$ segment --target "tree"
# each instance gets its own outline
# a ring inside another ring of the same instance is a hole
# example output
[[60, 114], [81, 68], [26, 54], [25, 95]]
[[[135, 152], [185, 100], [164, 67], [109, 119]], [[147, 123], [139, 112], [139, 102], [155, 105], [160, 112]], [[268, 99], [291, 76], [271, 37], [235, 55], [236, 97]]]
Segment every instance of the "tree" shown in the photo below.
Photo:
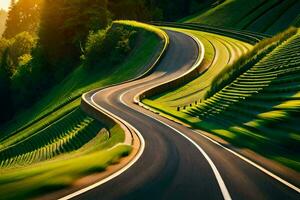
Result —
[[7, 47], [8, 49], [11, 43], [10, 40], [4, 39], [6, 38], [1, 38], [0, 41], [0, 60], [1, 60], [4, 53], [7, 49]]
[[16, 0], [11, 0], [10, 4], [10, 8], [13, 8], [15, 6], [16, 2]]
[[[192, 0], [175, 0], [171, 1], [167, 0], [147, 0], [148, 5], [151, 7], [157, 7], [161, 9], [162, 11], [164, 21], [165, 20], [173, 20], [187, 15], [190, 14], [190, 7]], [[199, 0], [197, 1], [203, 2], [206, 0]]]
[[132, 30], [129, 28], [125, 28], [114, 23], [110, 28], [104, 30], [100, 30], [94, 33], [91, 33], [88, 37], [86, 44], [84, 58], [84, 63], [86, 67], [92, 69], [95, 67], [99, 67], [103, 68], [108, 67], [111, 69], [116, 65], [123, 61], [128, 54], [132, 49], [135, 42], [136, 31]]
[[0, 12], [0, 39], [5, 29], [5, 27], [7, 16], [7, 12], [5, 10], [1, 9]]
[[8, 68], [12, 75], [15, 72], [19, 66], [19, 63], [25, 63], [26, 60], [29, 60], [30, 54], [31, 56], [31, 51], [35, 48], [37, 43], [37, 39], [29, 34], [28, 32], [23, 32], [10, 39], [1, 38], [0, 41], [0, 58], [1, 60], [5, 52], [6, 53], [7, 53], [6, 63]]
[[148, 6], [146, 1], [144, 0], [110, 0], [108, 3], [108, 7], [111, 12], [112, 12], [115, 19], [127, 19], [143, 21], [149, 20], [153, 18], [154, 12], [153, 14], [153, 9]]
[[3, 37], [9, 38], [13, 37], [19, 33], [26, 31], [30, 33], [31, 34], [36, 34], [39, 25], [40, 17], [40, 12], [43, 0], [19, 0], [18, 2], [12, 1], [11, 4], [6, 23], [6, 28], [4, 34], [3, 32]]
[[11, 75], [9, 60], [8, 47], [4, 52], [1, 59], [0, 66], [0, 92], [1, 94], [0, 103], [2, 106], [2, 110], [0, 113], [0, 122], [2, 122], [6, 121], [12, 117], [13, 113], [13, 106], [11, 97], [11, 93], [10, 89], [11, 85], [11, 81], [10, 78], [12, 74]]
[[24, 55], [30, 55], [32, 50], [32, 49], [36, 47], [37, 39], [31, 35], [27, 32], [24, 32], [20, 33], [13, 38], [11, 39], [9, 47], [9, 54], [12, 61], [12, 67], [14, 71], [17, 69], [19, 62], [20, 58]]
[[193, 11], [198, 8], [192, 8], [192, 5], [200, 5], [208, 2], [212, 2], [215, 0], [172, 0], [174, 1], [166, 0], [108, 0], [108, 7], [112, 14], [115, 19], [132, 19], [141, 21], [158, 20], [175, 20], [184, 17], [188, 15]]
[[48, 70], [60, 74], [57, 76], [62, 76], [73, 68], [77, 64], [82, 53], [82, 48], [90, 31], [94, 31], [105, 28], [109, 22], [109, 14], [107, 10], [107, 4], [106, 0], [75, 0], [71, 1], [67, 0], [45, 0], [41, 16], [41, 21], [39, 34], [41, 47], [42, 51], [49, 62]]

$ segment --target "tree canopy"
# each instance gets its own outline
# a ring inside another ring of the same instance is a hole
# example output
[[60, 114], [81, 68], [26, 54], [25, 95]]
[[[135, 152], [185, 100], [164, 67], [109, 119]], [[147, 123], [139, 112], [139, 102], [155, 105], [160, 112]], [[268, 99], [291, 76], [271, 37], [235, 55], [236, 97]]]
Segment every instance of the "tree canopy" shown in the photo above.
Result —
[[36, 33], [38, 29], [40, 18], [40, 13], [43, 0], [20, 0], [16, 2], [12, 1], [8, 14], [8, 16], [6, 22], [6, 28], [3, 34], [3, 37], [7, 38], [11, 38], [18, 34], [18, 33], [23, 32], [25, 31], [30, 33], [31, 34], [36, 34]]
[[[107, 4], [106, 0], [75, 0], [71, 1], [67, 0], [44, 0], [44, 5], [42, 11], [40, 29], [39, 34], [41, 47], [43, 52], [51, 65], [52, 70], [57, 70], [56, 66], [64, 62], [66, 68], [70, 68], [70, 65], [75, 65], [75, 63], [79, 61], [79, 58], [82, 53], [81, 51], [83, 46], [90, 31], [96, 31], [105, 28], [109, 22], [109, 13], [107, 10]], [[64, 71], [68, 71], [70, 69], [64, 69]]]
[[7, 16], [7, 12], [6, 11], [2, 9], [1, 11], [0, 9], [0, 37], [1, 37], [5, 29]]

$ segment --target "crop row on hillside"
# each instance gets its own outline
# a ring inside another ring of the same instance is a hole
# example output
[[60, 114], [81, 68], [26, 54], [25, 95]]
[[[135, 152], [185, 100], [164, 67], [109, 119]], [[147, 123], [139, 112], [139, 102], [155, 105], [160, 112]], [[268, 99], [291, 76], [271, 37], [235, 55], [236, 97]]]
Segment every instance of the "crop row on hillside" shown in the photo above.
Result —
[[214, 79], [210, 87], [210, 89], [207, 93], [205, 97], [205, 98], [209, 98], [210, 97], [217, 92], [234, 80], [240, 75], [246, 71], [273, 50], [279, 45], [293, 35], [297, 33], [297, 29], [295, 28], [290, 28], [284, 32], [275, 36], [275, 37], [270, 38], [263, 40], [260, 42], [248, 53], [239, 58], [236, 62], [231, 65], [228, 66], [221, 71]]
[[263, 32], [269, 34], [275, 34], [286, 29], [291, 25], [296, 25], [295, 21], [299, 13], [300, 5], [300, 1], [294, 0], [283, 0], [285, 1], [277, 0], [250, 0], [252, 1], [244, 0], [227, 0], [221, 4], [211, 9], [188, 18], [186, 18], [185, 22], [190, 23], [197, 23], [209, 25], [213, 25], [221, 27], [242, 29], [247, 30], [258, 32]]
[[279, 36], [274, 38], [280, 44], [268, 54], [236, 77], [233, 77], [231, 82], [218, 92], [199, 105], [189, 108], [185, 113], [193, 117], [198, 118], [198, 122], [192, 125], [212, 132], [238, 146], [247, 147], [297, 170], [300, 170], [299, 161], [299, 128], [298, 124], [300, 107], [299, 98], [299, 90], [300, 54], [294, 52], [298, 52], [300, 37], [298, 30], [296, 34], [287, 34], [289, 39]]
[[86, 116], [78, 108], [64, 117], [47, 127], [35, 133], [29, 137], [27, 137], [17, 143], [15, 143], [10, 146], [5, 147], [0, 150], [0, 167], [9, 167], [26, 165], [45, 160], [50, 159], [58, 155], [66, 153], [77, 150], [89, 141], [93, 139], [104, 125]]
[[214, 77], [219, 74], [221, 70], [229, 64], [232, 64], [234, 61], [247, 52], [252, 48], [252, 45], [243, 42], [238, 40], [220, 35], [215, 34], [196, 30], [192, 27], [191, 29], [177, 28], [170, 28], [173, 30], [191, 34], [199, 39], [204, 45], [205, 53], [204, 57], [204, 61], [200, 66], [202, 74], [193, 79], [188, 81], [188, 83], [181, 86], [172, 90], [170, 87], [166, 88], [163, 92], [155, 96], [152, 96], [148, 99], [143, 100], [143, 102], [150, 106], [158, 108], [163, 112], [171, 112], [176, 114], [180, 114], [182, 112], [177, 112], [178, 108], [180, 110], [190, 106], [198, 103], [203, 100], [206, 92], [209, 88]]
[[48, 193], [54, 190], [62, 189], [71, 185], [76, 180], [83, 176], [93, 173], [101, 172], [106, 169], [107, 166], [116, 162], [122, 157], [128, 155], [131, 151], [131, 147], [126, 145], [114, 145], [124, 140], [124, 136], [123, 132], [117, 125], [108, 131], [113, 135], [109, 139], [105, 138], [105, 131], [103, 131], [97, 135], [94, 139], [85, 144], [80, 150], [60, 156], [55, 159], [41, 162], [24, 167], [12, 168], [5, 168], [1, 169], [0, 186], [0, 199], [18, 199], [31, 198], [37, 195]]

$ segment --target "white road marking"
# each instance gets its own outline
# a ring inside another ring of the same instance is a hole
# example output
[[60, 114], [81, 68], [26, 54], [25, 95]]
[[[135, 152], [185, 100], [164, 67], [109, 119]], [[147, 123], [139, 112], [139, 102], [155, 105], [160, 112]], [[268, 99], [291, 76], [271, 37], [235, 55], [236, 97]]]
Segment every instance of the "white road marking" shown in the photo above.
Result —
[[205, 135], [200, 132], [193, 130], [193, 132], [194, 132], [209, 140], [210, 141], [226, 150], [236, 156], [243, 160], [254, 167], [258, 169], [269, 176], [280, 182], [290, 188], [294, 190], [299, 193], [300, 193], [300, 188], [292, 184], [276, 175], [263, 167], [257, 164], [249, 159], [234, 151], [224, 146], [216, 141]]
[[[157, 121], [173, 130], [178, 133], [194, 145], [200, 152], [205, 158], [209, 164], [215, 176], [222, 193], [224, 199], [227, 200], [231, 200], [231, 197], [225, 184], [219, 172], [214, 164], [210, 158], [200, 146], [187, 136], [178, 130], [162, 121], [150, 115], [143, 113], [141, 113]], [[120, 102], [129, 108], [131, 108], [130, 106], [126, 104], [123, 100], [123, 96], [127, 93], [131, 91], [130, 90], [125, 92], [119, 97]]]
[[68, 200], [87, 192], [115, 178], [123, 173], [127, 170], [133, 165], [137, 162], [143, 153], [145, 148], [145, 143], [144, 139], [139, 131], [135, 128], [125, 121], [119, 118], [103, 108], [94, 102], [93, 98], [98, 92], [91, 97], [91, 99], [94, 107], [95, 107], [95, 105], [100, 112], [102, 111], [98, 109], [101, 109], [106, 112], [111, 114], [115, 117], [122, 121], [122, 123], [125, 123], [125, 125], [133, 129], [138, 136], [140, 140], [141, 144], [140, 148], [137, 154], [126, 166], [107, 177], [98, 182], [91, 185], [75, 192], [59, 199], [60, 200]]

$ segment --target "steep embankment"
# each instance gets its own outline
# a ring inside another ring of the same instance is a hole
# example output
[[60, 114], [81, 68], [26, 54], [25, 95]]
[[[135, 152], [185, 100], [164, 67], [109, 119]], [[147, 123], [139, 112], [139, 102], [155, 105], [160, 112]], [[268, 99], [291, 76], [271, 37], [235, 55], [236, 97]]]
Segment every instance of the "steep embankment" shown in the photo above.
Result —
[[[200, 72], [203, 73], [195, 79], [180, 87], [165, 93], [159, 94], [143, 101], [145, 103], [150, 106], [158, 109], [163, 112], [170, 113], [178, 113], [177, 111], [178, 107], [182, 107], [180, 109], [191, 104], [199, 103], [200, 101], [204, 99], [204, 96], [208, 90], [215, 76], [217, 76], [226, 66], [231, 64], [238, 58], [247, 52], [252, 49], [252, 45], [241, 41], [224, 36], [206, 32], [189, 29], [172, 28], [181, 32], [188, 33], [198, 38], [203, 42], [205, 49], [204, 63], [202, 63], [204, 71]], [[230, 34], [238, 37], [239, 35], [235, 33]]]
[[[85, 174], [104, 170], [108, 164], [116, 161], [120, 156], [128, 154], [131, 150], [131, 146], [125, 145], [116, 145], [125, 141], [124, 131], [117, 125], [112, 123], [108, 126], [97, 121], [91, 118], [81, 111], [79, 107], [81, 94], [94, 88], [118, 83], [135, 77], [146, 71], [148, 66], [144, 63], [150, 63], [157, 58], [165, 43], [159, 35], [159, 30], [143, 24], [134, 22], [116, 22], [113, 26], [121, 26], [135, 30], [138, 34], [134, 48], [126, 60], [120, 64], [109, 69], [96, 68], [91, 72], [83, 66], [80, 66], [73, 72], [58, 86], [52, 89], [48, 95], [43, 98], [30, 109], [21, 113], [12, 121], [2, 126], [0, 138], [0, 167], [1, 171], [0, 184], [0, 194], [1, 198], [8, 199], [22, 198], [70, 185], [75, 179]], [[89, 161], [89, 165], [85, 164]]]
[[242, 29], [265, 33], [272, 34], [282, 31], [291, 25], [296, 25], [295, 21], [300, 14], [299, 12], [300, 8], [300, 1], [296, 0], [283, 0], [285, 1], [277, 0], [254, 0], [250, 1], [246, 0], [226, 0], [221, 4], [203, 13], [203, 12], [186, 19], [185, 22], [195, 22], [203, 24], [232, 28]]
[[230, 141], [236, 145], [250, 148], [255, 150], [266, 156], [278, 161], [297, 170], [300, 170], [299, 159], [300, 132], [298, 124], [300, 107], [299, 106], [299, 78], [300, 54], [298, 53], [300, 37], [299, 31], [295, 36], [293, 36], [235, 79], [220, 91], [199, 105], [189, 109], [185, 113], [190, 116], [196, 117], [201, 120], [193, 125], [208, 130]]
[[[299, 129], [297, 125], [299, 118], [299, 76], [299, 55], [298, 51], [299, 45], [299, 33], [291, 37], [298, 30], [290, 29], [290, 30], [273, 38], [263, 41], [256, 46], [253, 52], [247, 55], [252, 55], [252, 58], [246, 58], [246, 64], [240, 61], [233, 66], [239, 68], [233, 72], [227, 71], [221, 74], [226, 77], [212, 75], [208, 77], [218, 77], [218, 81], [212, 79], [207, 83], [205, 78], [207, 73], [214, 69], [213, 64], [205, 73], [195, 80], [176, 90], [146, 99], [142, 102], [164, 113], [172, 116], [192, 126], [212, 132], [238, 146], [249, 148], [283, 164], [295, 169], [299, 171], [299, 158], [298, 154], [299, 138]], [[203, 88], [207, 84], [206, 92], [210, 90], [213, 83], [213, 91], [217, 93], [207, 100], [203, 99]], [[225, 58], [219, 57], [222, 61], [224, 68], [226, 65]], [[290, 37], [289, 41], [281, 43]], [[221, 87], [220, 91], [214, 87]], [[224, 83], [218, 83], [220, 79]]]

